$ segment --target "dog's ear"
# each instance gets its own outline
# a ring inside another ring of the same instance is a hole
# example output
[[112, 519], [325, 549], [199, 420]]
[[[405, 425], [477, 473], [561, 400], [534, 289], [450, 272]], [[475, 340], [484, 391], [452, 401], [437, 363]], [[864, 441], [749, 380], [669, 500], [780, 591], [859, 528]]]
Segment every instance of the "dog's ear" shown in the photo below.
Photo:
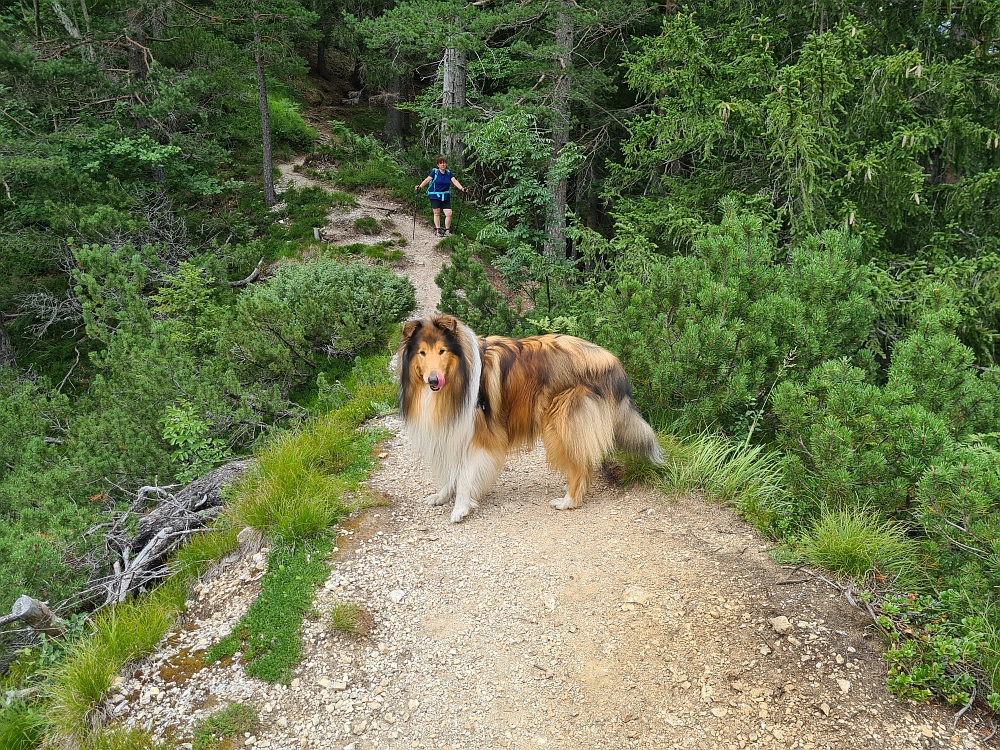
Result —
[[410, 320], [405, 323], [402, 328], [402, 334], [399, 346], [400, 349], [404, 349], [408, 344], [414, 334], [422, 327], [422, 320]]
[[459, 326], [459, 321], [454, 316], [440, 316], [434, 319], [434, 323], [437, 327], [452, 334], [456, 334]]

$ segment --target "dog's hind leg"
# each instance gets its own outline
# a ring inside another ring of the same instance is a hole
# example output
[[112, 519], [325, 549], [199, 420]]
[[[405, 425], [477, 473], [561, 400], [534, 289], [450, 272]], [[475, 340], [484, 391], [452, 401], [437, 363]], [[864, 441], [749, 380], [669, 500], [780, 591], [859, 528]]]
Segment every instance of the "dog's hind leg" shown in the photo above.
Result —
[[542, 436], [548, 462], [556, 470], [566, 474], [568, 479], [567, 494], [563, 497], [550, 501], [552, 506], [561, 510], [579, 508], [590, 484], [594, 470], [613, 447], [614, 436], [613, 425], [613, 408], [608, 402], [598, 397], [584, 387], [576, 387], [557, 396], [549, 408]]
[[478, 502], [495, 483], [503, 466], [504, 457], [495, 455], [482, 448], [470, 447], [469, 451], [458, 478], [455, 499], [455, 505], [450, 519], [453, 524], [460, 521], [478, 506]]

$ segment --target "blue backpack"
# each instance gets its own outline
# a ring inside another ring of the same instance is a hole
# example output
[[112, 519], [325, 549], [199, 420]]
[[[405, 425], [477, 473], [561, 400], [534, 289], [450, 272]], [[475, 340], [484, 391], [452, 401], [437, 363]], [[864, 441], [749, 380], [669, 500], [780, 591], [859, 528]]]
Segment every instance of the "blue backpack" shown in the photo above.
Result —
[[445, 201], [450, 200], [450, 190], [453, 174], [449, 169], [442, 172], [435, 167], [430, 174], [431, 181], [428, 186], [427, 196], [431, 199]]

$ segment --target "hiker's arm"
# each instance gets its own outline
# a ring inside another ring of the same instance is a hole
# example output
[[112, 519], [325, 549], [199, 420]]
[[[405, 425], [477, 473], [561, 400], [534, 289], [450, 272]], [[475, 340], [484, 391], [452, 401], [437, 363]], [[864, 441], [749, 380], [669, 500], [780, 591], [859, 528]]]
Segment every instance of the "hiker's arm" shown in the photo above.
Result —
[[430, 176], [429, 176], [422, 181], [419, 185], [415, 186], [415, 191], [423, 188], [430, 182], [431, 178]]
[[464, 188], [458, 180], [454, 177], [452, 177], [451, 182], [453, 184], [457, 187], [463, 192], [466, 192], [465, 188]]

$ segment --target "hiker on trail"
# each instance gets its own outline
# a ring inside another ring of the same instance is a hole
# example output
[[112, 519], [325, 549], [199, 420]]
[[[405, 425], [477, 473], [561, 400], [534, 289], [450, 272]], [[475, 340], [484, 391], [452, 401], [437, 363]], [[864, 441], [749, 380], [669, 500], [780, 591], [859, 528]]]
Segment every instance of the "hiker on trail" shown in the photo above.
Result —
[[[433, 210], [435, 228], [439, 237], [450, 233], [452, 214], [450, 199], [450, 191], [452, 184], [464, 193], [466, 190], [447, 167], [446, 159], [442, 156], [435, 161], [437, 165], [423, 182], [414, 187], [416, 192], [429, 184], [427, 194]], [[445, 217], [445, 227], [441, 228], [441, 215], [443, 209]]]

